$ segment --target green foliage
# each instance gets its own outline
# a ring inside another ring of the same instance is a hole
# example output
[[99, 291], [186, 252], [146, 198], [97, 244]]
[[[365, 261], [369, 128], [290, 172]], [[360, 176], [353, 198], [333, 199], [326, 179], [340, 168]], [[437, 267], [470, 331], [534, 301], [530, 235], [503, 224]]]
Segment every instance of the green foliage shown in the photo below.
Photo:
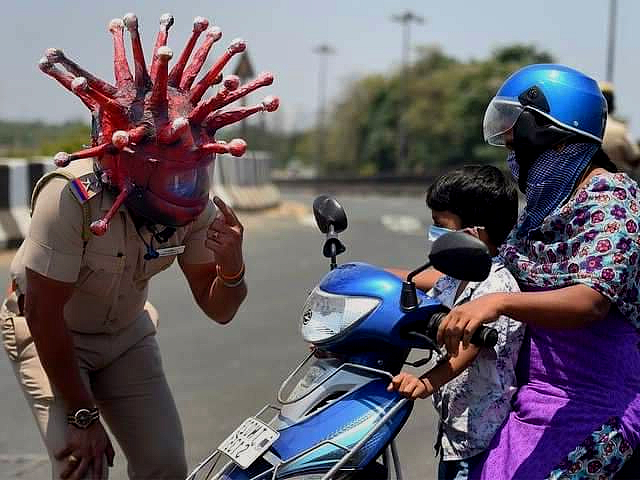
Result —
[[49, 125], [42, 122], [18, 122], [0, 121], [0, 154], [4, 156], [23, 157], [30, 157], [42, 155], [52, 155], [60, 151], [72, 152], [82, 149], [83, 145], [91, 143], [89, 125], [79, 121], [70, 122], [59, 125]]
[[[525, 64], [553, 62], [551, 55], [528, 45], [512, 45], [496, 49], [488, 60], [462, 62], [444, 54], [438, 47], [418, 48], [418, 60], [406, 71], [397, 71], [390, 75], [369, 75], [355, 81], [344, 91], [329, 120], [326, 158], [319, 167], [326, 173], [376, 174], [398, 171], [398, 133], [400, 124], [404, 125], [408, 138], [408, 157], [405, 173], [425, 173], [453, 165], [477, 161], [492, 163], [504, 158], [504, 150], [485, 146], [482, 134], [482, 119], [486, 106], [506, 77]], [[314, 162], [314, 150], [306, 161]]]

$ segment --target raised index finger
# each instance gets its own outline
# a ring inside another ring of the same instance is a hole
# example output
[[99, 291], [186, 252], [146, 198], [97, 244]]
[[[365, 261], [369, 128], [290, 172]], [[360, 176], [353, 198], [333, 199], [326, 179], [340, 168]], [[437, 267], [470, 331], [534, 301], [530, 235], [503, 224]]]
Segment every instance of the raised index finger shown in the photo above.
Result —
[[232, 225], [236, 225], [240, 224], [239, 220], [231, 208], [227, 206], [225, 202], [219, 197], [215, 196], [213, 199], [214, 203], [222, 213], [224, 217], [227, 224]]

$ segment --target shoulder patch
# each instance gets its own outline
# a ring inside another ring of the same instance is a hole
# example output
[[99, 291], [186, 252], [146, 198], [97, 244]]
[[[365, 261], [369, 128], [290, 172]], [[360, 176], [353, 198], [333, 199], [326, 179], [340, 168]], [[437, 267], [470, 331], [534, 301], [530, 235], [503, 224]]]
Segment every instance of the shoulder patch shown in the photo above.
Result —
[[79, 202], [84, 203], [88, 201], [102, 190], [102, 184], [95, 173], [92, 172], [84, 175], [71, 181], [69, 185], [70, 190]]

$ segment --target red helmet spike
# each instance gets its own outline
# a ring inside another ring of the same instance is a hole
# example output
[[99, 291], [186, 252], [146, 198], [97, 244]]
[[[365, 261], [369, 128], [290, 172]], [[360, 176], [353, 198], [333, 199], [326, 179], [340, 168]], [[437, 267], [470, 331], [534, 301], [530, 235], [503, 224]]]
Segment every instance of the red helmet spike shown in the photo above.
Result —
[[155, 61], [156, 59], [157, 68], [156, 75], [153, 80], [153, 87], [150, 99], [150, 105], [152, 109], [158, 110], [166, 106], [168, 100], [167, 95], [168, 63], [173, 54], [170, 48], [162, 45], [157, 51]]
[[90, 230], [94, 235], [101, 236], [107, 232], [109, 223], [112, 218], [117, 211], [120, 207], [125, 201], [130, 193], [130, 187], [123, 187], [108, 211], [102, 219], [92, 222], [90, 226]]
[[198, 16], [194, 18], [193, 29], [186, 45], [180, 55], [178, 60], [169, 73], [168, 82], [169, 86], [176, 87], [180, 85], [181, 78], [187, 62], [192, 52], [199, 37], [203, 31], [207, 29], [209, 22], [206, 18]]
[[168, 13], [164, 13], [160, 18], [160, 28], [158, 32], [152, 58], [151, 75], [152, 81], [155, 82], [156, 80], [158, 66], [158, 59], [157, 57], [159, 49], [167, 44], [168, 32], [171, 27], [174, 23], [174, 17]]
[[274, 79], [273, 74], [269, 72], [262, 72], [257, 78], [250, 82], [240, 87], [231, 93], [227, 96], [222, 104], [218, 108], [225, 106], [247, 95], [253, 91], [261, 87], [271, 85]]
[[239, 87], [240, 83], [240, 78], [236, 75], [229, 75], [223, 78], [223, 85], [225, 89], [229, 92], [236, 90]]
[[143, 94], [150, 84], [150, 78], [147, 69], [138, 28], [138, 21], [137, 16], [133, 13], [129, 13], [124, 16], [123, 20], [126, 27], [130, 34], [132, 44], [132, 48], [134, 60], [134, 65], [136, 89]]
[[54, 161], [57, 166], [62, 167], [67, 166], [71, 162], [75, 160], [103, 155], [109, 150], [115, 148], [110, 142], [89, 148], [70, 154], [63, 152], [58, 152], [54, 157]]
[[[194, 80], [200, 71], [212, 46], [223, 35], [218, 27], [209, 27], [206, 19], [197, 17], [194, 21], [193, 31], [176, 65], [171, 71], [171, 85], [168, 64], [172, 54], [166, 44], [168, 32], [174, 17], [163, 15], [150, 72], [145, 75], [146, 67], [137, 19], [132, 13], [122, 19], [115, 19], [109, 25], [114, 47], [115, 86], [94, 77], [83, 70], [58, 50], [50, 49], [39, 65], [42, 71], [76, 94], [94, 113], [93, 147], [72, 153], [59, 152], [53, 159], [58, 166], [65, 166], [75, 159], [95, 157], [94, 166], [106, 188], [119, 193], [115, 205], [105, 217], [92, 224], [92, 231], [97, 235], [105, 233], [113, 213], [122, 204], [151, 222], [168, 226], [183, 226], [194, 220], [207, 208], [215, 154], [226, 153], [236, 156], [243, 155], [247, 147], [243, 140], [236, 139], [228, 143], [215, 141], [215, 131], [225, 125], [241, 120], [258, 111], [274, 111], [278, 106], [278, 99], [269, 96], [258, 106], [225, 111], [218, 109], [262, 86], [272, 83], [273, 75], [265, 73], [246, 85], [240, 86], [238, 77], [233, 75], [223, 78], [222, 71], [232, 56], [244, 50], [246, 45], [241, 41], [234, 42], [194, 87]], [[123, 35], [125, 24], [130, 33], [135, 64], [135, 82], [127, 61]], [[214, 98], [199, 102], [208, 87], [223, 81]], [[196, 42], [205, 30], [203, 43], [196, 49]]]
[[144, 124], [129, 130], [126, 132], [129, 138], [129, 142], [128, 145], [135, 145], [142, 141], [146, 137], [151, 136], [150, 128], [148, 124]]
[[112, 85], [86, 71], [70, 59], [66, 57], [63, 51], [59, 49], [51, 48], [44, 53], [49, 62], [54, 64], [59, 63], [71, 74], [75, 77], [82, 77], [86, 78], [92, 88], [99, 91], [107, 96], [113, 97], [118, 90]]
[[123, 149], [129, 145], [130, 139], [128, 132], [121, 130], [117, 130], [119, 131], [114, 132], [112, 136], [112, 145], [119, 150]]
[[239, 157], [243, 155], [246, 151], [247, 147], [247, 143], [242, 139], [233, 139], [229, 144], [229, 153], [233, 156]]
[[130, 71], [126, 55], [123, 35], [124, 27], [124, 23], [120, 18], [115, 18], [109, 24], [109, 30], [113, 36], [114, 58], [114, 73], [116, 81], [116, 87], [120, 89], [123, 85], [133, 83], [133, 78]]
[[252, 107], [244, 107], [233, 110], [215, 112], [207, 116], [207, 118], [202, 123], [209, 135], [213, 134], [219, 129], [225, 126], [239, 121], [255, 113], [263, 111], [273, 112], [278, 109], [279, 103], [278, 97], [268, 96], [259, 104]]
[[[46, 57], [42, 57], [39, 62], [39, 67], [41, 71], [55, 79], [67, 89], [73, 92], [72, 87], [73, 76], [56, 68], [54, 64], [49, 61]], [[79, 97], [86, 106], [92, 111], [96, 111], [97, 104], [91, 99], [85, 96]]]
[[118, 122], [127, 121], [126, 108], [113, 99], [105, 96], [101, 93], [90, 88], [87, 80], [83, 77], [76, 77], [71, 84], [72, 91], [82, 98], [87, 98], [99, 105], [108, 116], [112, 118], [112, 121]]
[[157, 136], [159, 142], [165, 144], [169, 144], [174, 142], [185, 133], [189, 126], [189, 121], [184, 117], [178, 117], [170, 123], [160, 130]]
[[230, 143], [222, 142], [209, 143], [201, 146], [196, 153], [199, 156], [203, 156], [211, 154], [223, 154], [228, 153], [236, 157], [241, 157], [246, 151], [247, 145], [245, 141], [241, 139], [234, 139], [229, 142]]
[[205, 38], [203, 42], [196, 52], [191, 62], [187, 67], [180, 82], [180, 89], [185, 91], [190, 89], [196, 77], [200, 71], [214, 43], [218, 41], [222, 36], [222, 31], [216, 26], [207, 28], [205, 35]]
[[215, 96], [210, 98], [196, 106], [188, 116], [189, 122], [192, 124], [200, 124], [208, 114], [222, 106], [224, 101], [232, 91], [238, 88], [240, 79], [235, 75], [230, 75], [224, 79], [223, 86], [220, 88]]
[[231, 44], [219, 58], [205, 75], [189, 92], [189, 98], [192, 104], [194, 105], [198, 103], [206, 91], [214, 82], [224, 67], [233, 56], [244, 51], [246, 48], [246, 43], [241, 39], [236, 39]]

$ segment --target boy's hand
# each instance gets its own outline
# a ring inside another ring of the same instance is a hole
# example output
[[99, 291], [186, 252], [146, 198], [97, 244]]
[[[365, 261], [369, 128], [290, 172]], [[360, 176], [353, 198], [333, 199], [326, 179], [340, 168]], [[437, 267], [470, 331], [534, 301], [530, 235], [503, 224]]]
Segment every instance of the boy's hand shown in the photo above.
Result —
[[387, 389], [389, 391], [397, 391], [402, 395], [412, 400], [415, 400], [419, 398], [426, 398], [433, 393], [433, 388], [426, 378], [420, 378], [414, 375], [405, 372], [401, 372], [393, 378]]

